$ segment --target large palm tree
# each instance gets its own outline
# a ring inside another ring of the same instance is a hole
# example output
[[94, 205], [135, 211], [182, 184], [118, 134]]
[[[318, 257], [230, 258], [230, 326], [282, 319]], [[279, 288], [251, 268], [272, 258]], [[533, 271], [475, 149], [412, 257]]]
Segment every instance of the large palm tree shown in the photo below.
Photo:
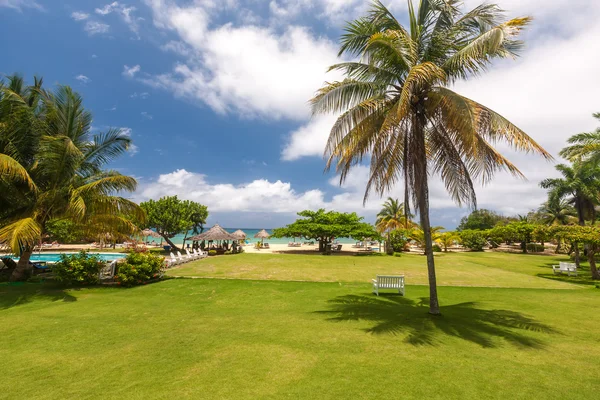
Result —
[[[9, 246], [20, 258], [11, 280], [22, 279], [26, 274], [33, 248], [44, 234], [46, 222], [54, 218], [65, 218], [82, 225], [89, 232], [95, 234], [103, 232], [133, 232], [136, 228], [128, 217], [145, 218], [142, 210], [134, 203], [116, 194], [120, 191], [133, 191], [136, 187], [136, 179], [102, 168], [109, 162], [126, 151], [130, 144], [130, 139], [121, 130], [113, 129], [105, 133], [92, 135], [90, 131], [92, 115], [83, 108], [82, 98], [68, 87], [61, 86], [54, 92], [45, 91], [35, 86], [20, 93], [11, 89], [10, 85], [2, 88], [0, 121], [6, 121], [0, 128], [1, 157], [0, 169], [4, 191], [0, 202], [11, 205], [0, 215], [0, 242]], [[38, 104], [30, 104], [23, 94], [36, 93]], [[31, 155], [26, 156], [24, 143], [29, 143]]]
[[542, 223], [549, 226], [566, 225], [575, 221], [576, 211], [567, 199], [550, 194], [547, 201], [540, 206], [537, 213]]
[[[561, 150], [560, 155], [565, 158], [571, 161], [583, 160], [584, 161], [590, 161], [597, 164], [600, 162], [600, 128], [598, 128], [592, 132], [582, 133], [571, 136], [567, 141], [570, 145]], [[592, 114], [596, 119], [600, 120], [600, 113]]]
[[528, 17], [507, 20], [497, 5], [483, 4], [465, 13], [461, 13], [459, 0], [421, 0], [417, 9], [408, 1], [408, 28], [404, 27], [381, 2], [375, 0], [366, 15], [347, 24], [338, 54], [359, 59], [334, 65], [329, 69], [342, 71], [346, 77], [343, 81], [327, 83], [312, 100], [313, 113], [342, 113], [332, 128], [326, 147], [327, 168], [334, 166], [344, 182], [351, 167], [367, 159], [370, 163], [370, 174], [365, 193], [365, 202], [372, 188], [382, 195], [402, 178], [418, 210], [425, 236], [430, 294], [430, 314], [440, 314], [430, 228], [428, 179], [430, 174], [438, 173], [452, 197], [458, 204], [475, 205], [474, 178], [487, 183], [497, 170], [505, 169], [517, 176], [522, 176], [519, 170], [492, 146], [502, 140], [518, 150], [540, 153], [547, 158], [552, 157], [519, 128], [494, 111], [449, 89], [454, 82], [481, 73], [495, 59], [515, 57], [522, 44], [515, 38], [530, 21]]
[[381, 211], [377, 214], [376, 225], [377, 230], [381, 233], [387, 233], [386, 248], [386, 252], [389, 254], [393, 252], [391, 241], [391, 232], [397, 229], [408, 229], [414, 225], [410, 219], [412, 217], [405, 208], [404, 203], [400, 203], [398, 199], [390, 197], [384, 202]]

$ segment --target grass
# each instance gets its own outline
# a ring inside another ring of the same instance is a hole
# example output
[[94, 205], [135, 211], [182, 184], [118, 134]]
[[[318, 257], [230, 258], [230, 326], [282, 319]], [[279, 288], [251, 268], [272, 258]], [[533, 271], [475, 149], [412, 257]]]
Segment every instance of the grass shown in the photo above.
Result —
[[[222, 278], [332, 282], [368, 282], [378, 274], [404, 274], [408, 283], [424, 285], [428, 282], [424, 256], [405, 253], [402, 257], [333, 255], [328, 256], [305, 254], [245, 254], [215, 257], [185, 264], [170, 271], [171, 275], [191, 277]], [[436, 267], [438, 284], [444, 286], [470, 286], [561, 289], [578, 288], [577, 284], [591, 284], [591, 275], [584, 265], [578, 278], [553, 275], [551, 265], [569, 259], [565, 256], [522, 255], [497, 252], [493, 253], [436, 253]]]
[[[437, 255], [442, 312], [441, 318], [428, 315], [424, 257], [406, 254], [400, 258], [375, 256], [262, 255], [248, 254], [210, 258], [171, 270], [172, 274], [224, 279], [173, 279], [129, 289], [110, 287], [67, 289], [51, 284], [0, 284], [0, 357], [6, 373], [0, 384], [2, 399], [29, 399], [146, 399], [197, 398], [208, 399], [351, 398], [364, 399], [392, 397], [461, 399], [500, 398], [588, 399], [597, 397], [600, 348], [597, 342], [600, 320], [594, 316], [600, 304], [600, 290], [594, 288], [585, 269], [580, 277], [553, 276], [550, 266], [564, 258], [500, 253], [460, 253]], [[406, 297], [391, 294], [372, 296], [369, 281], [376, 273], [406, 273], [408, 284]]]
[[395, 295], [372, 296], [368, 284], [196, 279], [175, 279], [127, 290], [114, 288], [67, 290], [49, 285], [0, 286], [0, 354], [6, 377], [0, 381], [0, 391], [5, 399], [45, 399], [68, 398], [93, 399], [142, 399], [201, 398], [205, 399], [282, 398], [384, 398], [397, 395], [408, 398], [502, 398], [587, 399], [596, 397], [600, 386], [597, 378], [600, 349], [597, 342], [600, 320], [594, 316], [600, 301], [600, 289], [558, 290], [440, 287], [443, 317], [428, 316], [423, 300], [428, 290], [423, 286], [408, 286], [406, 298]]

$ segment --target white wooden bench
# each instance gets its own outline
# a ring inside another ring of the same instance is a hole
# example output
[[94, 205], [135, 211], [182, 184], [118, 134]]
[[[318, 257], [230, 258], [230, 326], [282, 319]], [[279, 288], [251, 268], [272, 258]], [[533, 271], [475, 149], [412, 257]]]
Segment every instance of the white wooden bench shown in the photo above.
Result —
[[554, 265], [552, 266], [554, 275], [555, 274], [560, 274], [567, 273], [569, 277], [572, 274], [577, 277], [577, 270], [576, 265], [575, 263], [561, 262], [560, 261], [559, 265]]
[[397, 289], [400, 294], [404, 297], [405, 291], [405, 285], [404, 276], [395, 276], [381, 275], [377, 275], [377, 279], [372, 279], [373, 285], [373, 292], [379, 297], [379, 289]]

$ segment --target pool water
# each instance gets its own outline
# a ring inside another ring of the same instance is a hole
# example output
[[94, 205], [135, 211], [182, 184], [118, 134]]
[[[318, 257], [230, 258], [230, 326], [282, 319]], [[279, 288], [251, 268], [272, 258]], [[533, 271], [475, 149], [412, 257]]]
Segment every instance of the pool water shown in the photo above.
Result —
[[[60, 256], [63, 254], [77, 254], [75, 253], [43, 253], [39, 254], [32, 254], [30, 260], [32, 263], [39, 262], [48, 262], [52, 263], [60, 261]], [[124, 258], [128, 255], [124, 254], [116, 253], [89, 253], [87, 254], [97, 255], [101, 260], [106, 261], [111, 261]], [[14, 257], [15, 261], [17, 261], [19, 257]]]

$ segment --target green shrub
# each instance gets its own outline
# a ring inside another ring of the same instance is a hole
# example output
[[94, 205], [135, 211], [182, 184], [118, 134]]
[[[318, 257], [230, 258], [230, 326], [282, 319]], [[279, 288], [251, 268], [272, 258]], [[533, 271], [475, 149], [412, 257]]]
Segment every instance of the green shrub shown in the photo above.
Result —
[[164, 261], [162, 257], [149, 253], [130, 253], [124, 263], [117, 263], [116, 271], [114, 279], [117, 284], [127, 287], [141, 284], [145, 284], [149, 281], [161, 277], [164, 266]]
[[232, 250], [228, 250], [223, 254], [227, 255], [231, 255], [233, 254]]
[[401, 257], [402, 255], [402, 253], [398, 252], [394, 252], [393, 255], [395, 257]]
[[482, 251], [487, 242], [486, 237], [484, 231], [468, 230], [460, 231], [460, 235], [463, 246], [473, 251]]
[[217, 251], [215, 250], [209, 250], [208, 253], [209, 256], [215, 256], [217, 255]]
[[529, 243], [526, 245], [527, 251], [532, 252], [543, 252], [545, 249], [546, 248], [542, 245], [537, 243]]
[[97, 284], [99, 280], [98, 275], [100, 271], [107, 263], [103, 261], [96, 255], [92, 255], [82, 250], [80, 253], [70, 255], [62, 254], [60, 261], [55, 264], [52, 269], [54, 277], [59, 282], [69, 285], [77, 284], [84, 285]]
[[393, 250], [395, 252], [409, 251], [410, 247], [408, 242], [409, 240], [407, 231], [402, 229], [398, 229], [390, 232], [390, 243]]
[[437, 244], [433, 244], [432, 247], [433, 252], [440, 252], [442, 251], [441, 247]]

